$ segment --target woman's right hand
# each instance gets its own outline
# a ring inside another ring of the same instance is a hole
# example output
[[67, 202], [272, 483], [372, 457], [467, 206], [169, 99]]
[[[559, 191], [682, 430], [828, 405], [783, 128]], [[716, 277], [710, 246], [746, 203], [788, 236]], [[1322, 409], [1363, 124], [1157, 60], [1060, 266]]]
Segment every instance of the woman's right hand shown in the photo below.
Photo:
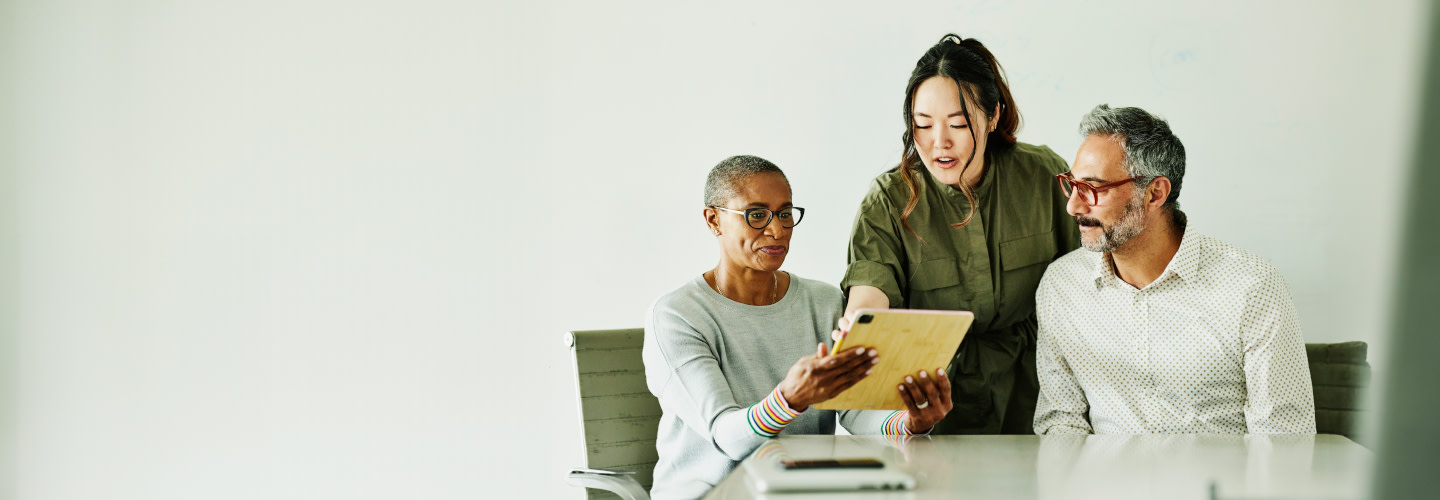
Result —
[[874, 364], [878, 362], [878, 354], [875, 350], [862, 347], [846, 349], [834, 355], [828, 355], [824, 344], [818, 344], [816, 353], [802, 358], [793, 365], [779, 387], [781, 394], [792, 409], [796, 411], [803, 411], [811, 405], [829, 400], [857, 383], [869, 374]]

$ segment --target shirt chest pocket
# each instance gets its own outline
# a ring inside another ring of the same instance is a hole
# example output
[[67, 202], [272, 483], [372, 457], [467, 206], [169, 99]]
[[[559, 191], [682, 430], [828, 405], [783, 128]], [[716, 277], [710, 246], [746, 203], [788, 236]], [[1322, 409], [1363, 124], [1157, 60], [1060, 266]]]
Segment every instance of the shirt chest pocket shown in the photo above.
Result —
[[921, 262], [915, 265], [912, 275], [910, 276], [906, 307], [914, 309], [930, 309], [953, 310], [960, 308], [964, 291], [961, 285], [961, 277], [956, 260], [952, 257]]
[[1041, 279], [1048, 265], [1055, 257], [1057, 246], [1053, 232], [1045, 232], [1000, 243], [1000, 257], [1002, 262], [1001, 307], [1006, 309], [1019, 308], [1027, 314], [1034, 308], [1034, 295]]

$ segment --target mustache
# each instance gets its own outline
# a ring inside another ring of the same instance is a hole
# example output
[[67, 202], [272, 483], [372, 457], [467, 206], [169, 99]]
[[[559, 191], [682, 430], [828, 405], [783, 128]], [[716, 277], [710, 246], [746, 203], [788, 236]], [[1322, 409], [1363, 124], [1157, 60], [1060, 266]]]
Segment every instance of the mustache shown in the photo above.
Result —
[[1085, 216], [1075, 216], [1076, 221], [1078, 225], [1082, 226], [1097, 227], [1102, 227], [1100, 220]]

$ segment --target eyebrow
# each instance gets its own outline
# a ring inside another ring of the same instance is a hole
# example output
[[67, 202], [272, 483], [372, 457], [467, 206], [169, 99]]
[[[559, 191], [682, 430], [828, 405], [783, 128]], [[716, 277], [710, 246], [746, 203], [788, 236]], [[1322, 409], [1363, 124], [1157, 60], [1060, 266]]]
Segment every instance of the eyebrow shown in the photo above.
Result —
[[[768, 208], [767, 204], [760, 202], [752, 202], [746, 207]], [[782, 208], [789, 207], [793, 206], [793, 202], [786, 202], [781, 205]]]
[[[960, 111], [957, 111], [947, 115], [947, 118], [954, 117], [963, 117], [964, 113]], [[931, 118], [931, 116], [927, 114], [923, 113], [918, 113], [918, 112], [913, 114], [916, 116], [928, 118]]]
[[1086, 176], [1078, 179], [1088, 182], [1092, 182], [1094, 183], [1105, 184], [1109, 182], [1104, 179], [1092, 176]]

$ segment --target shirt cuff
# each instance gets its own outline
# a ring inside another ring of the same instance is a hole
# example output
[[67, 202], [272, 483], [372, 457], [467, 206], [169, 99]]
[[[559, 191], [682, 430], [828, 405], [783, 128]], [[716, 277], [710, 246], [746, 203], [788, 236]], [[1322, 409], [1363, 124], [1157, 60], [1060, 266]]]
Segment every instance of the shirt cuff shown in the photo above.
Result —
[[761, 401], [751, 406], [747, 412], [747, 419], [752, 430], [756, 434], [765, 438], [775, 437], [790, 423], [794, 421], [801, 413], [792, 409], [777, 387], [771, 394]]
[[908, 430], [905, 424], [908, 412], [904, 411], [894, 411], [884, 422], [882, 426], [882, 432], [884, 435], [893, 436], [929, 435], [933, 428], [923, 433], [914, 433]]

